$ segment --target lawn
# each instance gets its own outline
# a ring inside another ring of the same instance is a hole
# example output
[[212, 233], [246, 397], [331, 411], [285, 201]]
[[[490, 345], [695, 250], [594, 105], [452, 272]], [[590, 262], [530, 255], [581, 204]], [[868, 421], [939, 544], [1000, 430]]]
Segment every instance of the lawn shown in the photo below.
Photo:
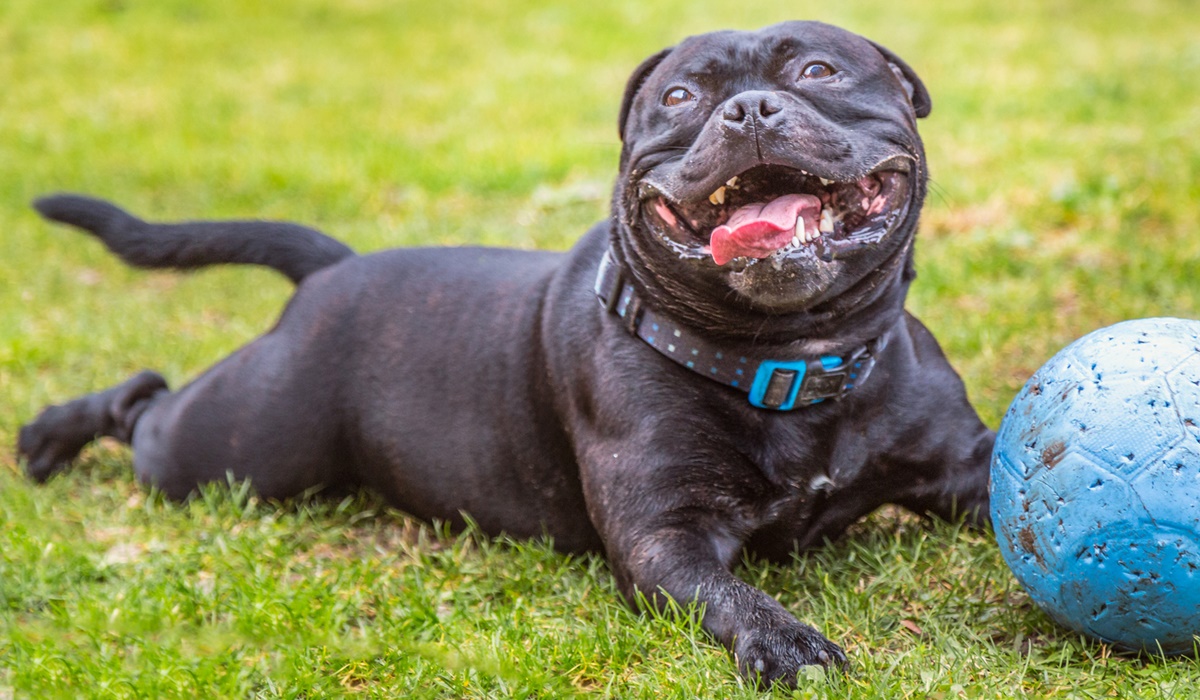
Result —
[[[213, 0], [6, 0], [0, 8], [0, 552], [0, 699], [65, 697], [750, 698], [761, 694], [737, 677], [726, 653], [684, 616], [639, 616], [621, 604], [603, 558], [560, 556], [547, 543], [499, 541], [416, 523], [365, 493], [342, 501], [262, 502], [240, 485], [212, 487], [186, 505], [166, 502], [133, 482], [127, 449], [101, 442], [72, 471], [39, 488], [26, 482], [11, 454], [17, 429], [43, 406], [115, 383], [143, 368], [155, 368], [177, 385], [270, 326], [292, 287], [274, 273], [242, 267], [182, 275], [126, 270], [91, 239], [39, 221], [26, 204], [38, 194], [65, 189], [104, 195], [152, 218], [281, 217], [318, 226], [364, 252], [392, 246], [471, 243], [562, 249], [605, 211], [619, 150], [615, 122], [623, 81], [643, 57], [691, 33], [799, 18], [823, 19], [880, 40], [915, 66], [934, 96], [933, 115], [922, 124], [933, 175], [909, 306], [938, 336], [984, 418], [994, 428], [1017, 389], [1057, 349], [1089, 330], [1131, 317], [1200, 315], [1200, 13], [1190, 0], [816, 3], [612, 0], [604, 3], [462, 0]], [[1197, 660], [1129, 659], [1058, 628], [1030, 603], [1002, 562], [991, 536], [883, 510], [838, 541], [782, 567], [748, 561], [740, 573], [847, 648], [853, 664], [845, 676], [803, 678], [796, 697], [1187, 697], [1200, 683]]]

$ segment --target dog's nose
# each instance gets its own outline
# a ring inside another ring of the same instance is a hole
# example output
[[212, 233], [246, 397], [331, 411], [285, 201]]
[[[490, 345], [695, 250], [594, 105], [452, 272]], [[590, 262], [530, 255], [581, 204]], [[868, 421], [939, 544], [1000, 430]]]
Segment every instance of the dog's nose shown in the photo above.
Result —
[[722, 116], [726, 121], [735, 122], [745, 122], [748, 118], [764, 121], [768, 118], [784, 110], [784, 103], [777, 93], [768, 91], [747, 91], [734, 96], [725, 102]]

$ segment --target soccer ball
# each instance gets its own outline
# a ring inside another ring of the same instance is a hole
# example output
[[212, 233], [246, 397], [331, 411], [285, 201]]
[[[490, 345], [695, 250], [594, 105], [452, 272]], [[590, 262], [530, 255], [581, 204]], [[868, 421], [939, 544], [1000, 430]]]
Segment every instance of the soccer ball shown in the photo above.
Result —
[[1200, 644], [1200, 322], [1165, 317], [1124, 322], [1090, 333], [1059, 352], [1031, 377], [1009, 408], [998, 433], [991, 466], [991, 516], [1002, 555], [1031, 598], [1061, 625], [1126, 649], [1171, 654], [1194, 652]]

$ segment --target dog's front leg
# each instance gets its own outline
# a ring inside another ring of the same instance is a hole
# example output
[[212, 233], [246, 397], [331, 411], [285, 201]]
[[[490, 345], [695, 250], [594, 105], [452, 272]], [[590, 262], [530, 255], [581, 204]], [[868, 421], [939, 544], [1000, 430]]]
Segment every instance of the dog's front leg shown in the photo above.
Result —
[[[592, 519], [604, 537], [610, 562], [623, 595], [636, 607], [639, 603], [639, 593], [660, 609], [670, 598], [683, 606], [695, 601], [705, 629], [732, 652], [742, 673], [765, 684], [780, 682], [793, 685], [802, 666], [813, 665], [842, 667], [847, 660], [841, 649], [809, 625], [801, 623], [773, 597], [735, 577], [730, 569], [739, 558], [745, 538], [754, 529], [755, 497], [751, 470], [741, 468], [716, 470], [684, 466], [665, 466], [652, 459], [588, 465], [584, 471]], [[612, 457], [621, 454], [610, 449], [596, 452]], [[740, 471], [747, 479], [729, 478]], [[678, 453], [667, 459], [678, 465]]]
[[630, 542], [628, 554], [614, 553], [613, 565], [623, 592], [633, 603], [636, 590], [660, 608], [668, 597], [684, 604], [695, 601], [702, 612], [704, 628], [731, 651], [741, 672], [766, 684], [778, 682], [794, 685], [798, 671], [805, 665], [840, 666], [847, 662], [842, 650], [812, 627], [799, 621], [771, 596], [735, 577], [720, 556], [730, 543], [687, 526], [668, 526], [645, 532]]

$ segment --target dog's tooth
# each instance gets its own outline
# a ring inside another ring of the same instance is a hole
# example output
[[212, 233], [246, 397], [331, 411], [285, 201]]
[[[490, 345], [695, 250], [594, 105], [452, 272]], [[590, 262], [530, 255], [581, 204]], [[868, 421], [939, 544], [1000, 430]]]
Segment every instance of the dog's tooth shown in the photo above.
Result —
[[732, 189], [738, 189], [737, 183], [740, 177], [735, 175], [726, 182], [726, 186]]
[[832, 181], [823, 177], [818, 178], [823, 186], [828, 186]]
[[832, 210], [828, 208], [823, 208], [821, 213], [819, 225], [819, 231], [822, 233], [832, 233], [834, 230], [834, 224]]
[[800, 246], [802, 241], [798, 236], [794, 235], [790, 242], [791, 247], [795, 248]]
[[714, 205], [723, 205], [725, 200], [726, 186], [722, 186], [709, 195], [709, 201]]

